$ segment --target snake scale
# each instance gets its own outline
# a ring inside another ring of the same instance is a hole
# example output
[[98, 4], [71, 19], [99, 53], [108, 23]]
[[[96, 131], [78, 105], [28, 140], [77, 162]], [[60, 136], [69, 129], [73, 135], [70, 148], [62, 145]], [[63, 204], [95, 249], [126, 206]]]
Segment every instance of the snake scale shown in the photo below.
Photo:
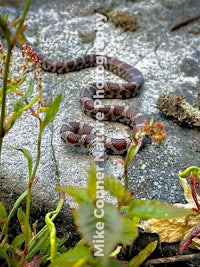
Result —
[[[94, 82], [83, 88], [80, 93], [80, 101], [83, 112], [87, 115], [99, 120], [107, 120], [124, 123], [132, 128], [136, 128], [138, 131], [144, 124], [145, 116], [132, 107], [116, 105], [103, 105], [100, 100], [104, 98], [107, 99], [120, 98], [124, 99], [134, 97], [141, 91], [143, 83], [143, 76], [139, 70], [128, 64], [112, 57], [92, 54], [93, 55], [86, 55], [64, 62], [57, 62], [45, 56], [28, 41], [25, 45], [31, 49], [33, 53], [36, 53], [40, 64], [43, 70], [54, 73], [61, 74], [80, 70], [85, 68], [102, 66], [100, 67], [111, 72], [126, 80], [126, 83], [100, 82]], [[93, 147], [100, 136], [103, 141], [105, 151], [110, 154], [124, 154], [127, 150], [132, 140], [131, 137], [118, 139], [108, 137], [94, 128], [85, 123], [72, 121], [67, 124], [62, 125], [60, 132], [61, 139], [66, 143], [74, 145], [84, 146], [89, 149]]]

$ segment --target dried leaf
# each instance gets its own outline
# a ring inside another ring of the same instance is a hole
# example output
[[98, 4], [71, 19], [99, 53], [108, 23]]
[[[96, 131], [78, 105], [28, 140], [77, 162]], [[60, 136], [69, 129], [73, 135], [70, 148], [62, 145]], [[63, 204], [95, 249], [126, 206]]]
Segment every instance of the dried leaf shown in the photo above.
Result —
[[[162, 242], [167, 242], [171, 243], [174, 242], [178, 242], [182, 240], [190, 229], [200, 224], [200, 215], [197, 211], [196, 214], [192, 214], [180, 217], [169, 219], [150, 219], [146, 221], [142, 221], [139, 225], [145, 232], [156, 233], [159, 235], [161, 243]], [[197, 207], [196, 206], [192, 197], [190, 185], [188, 184], [186, 179], [184, 178], [179, 177], [180, 181], [180, 183], [184, 191], [185, 200], [189, 203], [185, 204], [179, 203], [174, 204], [174, 206], [183, 207], [188, 210], [190, 210]], [[192, 241], [191, 247], [198, 249], [200, 248], [200, 239], [198, 238], [193, 238], [193, 243]], [[198, 195], [198, 199], [200, 202], [200, 199]]]
[[195, 249], [196, 249], [200, 250], [200, 238], [196, 237], [195, 236], [192, 240], [192, 242], [190, 246], [190, 248]]
[[195, 215], [190, 215], [190, 216], [174, 218], [172, 219], [151, 219], [146, 221], [142, 221], [139, 225], [145, 232], [156, 233], [158, 234], [161, 242], [169, 242], [169, 243], [181, 241], [185, 235], [187, 231], [195, 225], [198, 225], [200, 221], [200, 215], [194, 216]]
[[[186, 200], [189, 203], [187, 204], [177, 204], [178, 206], [182, 205], [180, 206], [185, 205], [183, 206], [189, 208], [193, 208], [195, 207], [196, 209], [196, 205], [194, 203], [191, 191], [191, 188], [186, 179], [184, 178], [179, 177], [179, 180], [180, 184], [184, 191], [184, 196]], [[200, 198], [197, 194], [197, 199], [199, 202], [200, 204]]]

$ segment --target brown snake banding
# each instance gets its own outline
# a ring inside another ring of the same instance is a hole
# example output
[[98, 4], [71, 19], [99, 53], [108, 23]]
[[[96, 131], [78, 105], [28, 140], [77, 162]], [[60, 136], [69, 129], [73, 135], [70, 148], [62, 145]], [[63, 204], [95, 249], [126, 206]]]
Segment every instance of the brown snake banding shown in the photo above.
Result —
[[[127, 81], [127, 83], [97, 82], [90, 83], [87, 87], [83, 88], [80, 93], [80, 102], [84, 113], [87, 115], [99, 120], [109, 120], [123, 123], [138, 130], [144, 125], [145, 117], [135, 109], [127, 106], [113, 105], [104, 105], [100, 104], [100, 99], [105, 98], [130, 98], [140, 93], [143, 83], [143, 77], [140, 71], [128, 64], [112, 57], [96, 55], [86, 55], [64, 62], [57, 62], [50, 59], [45, 56], [38, 50], [34, 48], [28, 41], [25, 46], [31, 47], [32, 51], [36, 53], [39, 61], [43, 70], [60, 74], [76, 71], [86, 68], [93, 67], [103, 66], [103, 68], [119, 76]], [[73, 145], [83, 145], [89, 149], [93, 147], [100, 137], [104, 144], [105, 151], [110, 154], [124, 154], [127, 150], [132, 140], [131, 137], [120, 139], [110, 138], [100, 133], [99, 131], [85, 123], [71, 121], [67, 124], [62, 125], [60, 132], [61, 139], [66, 143]]]

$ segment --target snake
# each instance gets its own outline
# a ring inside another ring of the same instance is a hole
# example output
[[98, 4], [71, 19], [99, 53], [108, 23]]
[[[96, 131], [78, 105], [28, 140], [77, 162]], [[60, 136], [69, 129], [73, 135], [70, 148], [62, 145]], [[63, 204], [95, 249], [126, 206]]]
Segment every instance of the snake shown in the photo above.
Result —
[[[81, 89], [80, 96], [80, 102], [83, 112], [87, 115], [97, 120], [102, 121], [106, 120], [123, 123], [138, 131], [144, 126], [145, 117], [142, 113], [138, 112], [135, 108], [123, 105], [116, 105], [102, 104], [102, 99], [113, 99], [118, 98], [124, 99], [134, 97], [140, 93], [142, 89], [144, 81], [142, 73], [138, 69], [127, 63], [113, 57], [93, 54], [85, 55], [63, 62], [59, 62], [51, 59], [43, 54], [29, 42], [26, 42], [24, 46], [30, 50], [30, 48], [32, 53], [37, 55], [37, 58], [43, 70], [59, 74], [64, 74], [70, 72], [78, 71], [87, 68], [96, 67], [99, 72], [105, 70], [115, 74], [127, 82], [122, 83], [118, 82], [102, 81], [93, 82]], [[112, 138], [105, 135], [95, 128], [85, 123], [81, 122], [72, 121], [62, 125], [60, 129], [60, 135], [63, 142], [75, 146], [84, 146], [90, 151], [101, 141], [103, 143], [104, 149], [108, 154], [122, 155], [126, 153], [132, 141], [131, 135], [126, 138]]]

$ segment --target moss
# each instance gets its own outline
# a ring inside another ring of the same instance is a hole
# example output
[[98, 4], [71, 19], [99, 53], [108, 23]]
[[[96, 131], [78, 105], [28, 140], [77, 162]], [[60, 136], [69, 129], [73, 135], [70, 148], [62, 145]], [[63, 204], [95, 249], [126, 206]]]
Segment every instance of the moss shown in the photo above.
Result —
[[113, 11], [108, 13], [107, 12], [107, 17], [111, 19], [116, 26], [118, 27], [118, 26], [122, 28], [126, 31], [135, 31], [138, 27], [137, 23], [137, 19], [136, 15], [128, 13], [129, 12], [121, 11]]
[[197, 108], [197, 105], [192, 106], [188, 104], [183, 96], [178, 96], [170, 94], [163, 94], [158, 98], [157, 102], [157, 106], [163, 114], [174, 121], [179, 124], [184, 125], [191, 127], [200, 127], [200, 111], [198, 106]]

